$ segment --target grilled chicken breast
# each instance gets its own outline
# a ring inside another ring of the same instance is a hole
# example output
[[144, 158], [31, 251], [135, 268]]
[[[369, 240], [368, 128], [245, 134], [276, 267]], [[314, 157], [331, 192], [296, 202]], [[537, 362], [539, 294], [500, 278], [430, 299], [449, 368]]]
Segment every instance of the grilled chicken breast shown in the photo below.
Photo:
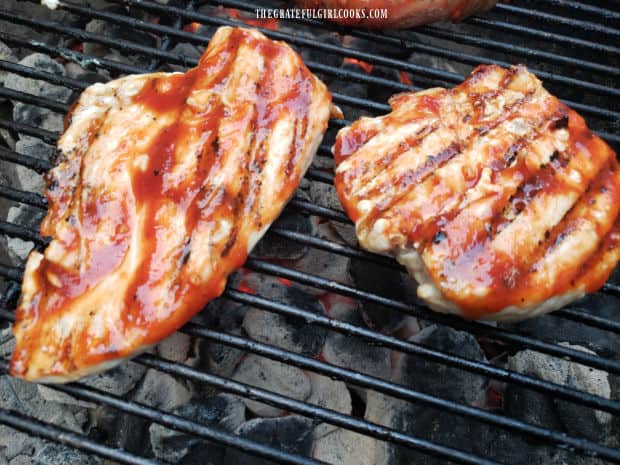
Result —
[[47, 174], [49, 210], [41, 226], [41, 234], [53, 238], [44, 254], [33, 252], [27, 262], [14, 328], [16, 346], [11, 363], [11, 374], [27, 379], [44, 382], [65, 382], [106, 369], [160, 341], [184, 324], [210, 300], [222, 294], [228, 274], [243, 265], [247, 255], [282, 210], [310, 163], [329, 121], [331, 98], [324, 84], [308, 71], [298, 54], [282, 42], [273, 42], [255, 30], [224, 28], [217, 30], [197, 67], [185, 73], [135, 75], [86, 88], [70, 116], [70, 123], [58, 143], [59, 164]]
[[470, 319], [518, 320], [554, 310], [603, 285], [620, 258], [620, 170], [613, 150], [587, 128], [582, 118], [543, 88], [539, 80], [524, 67], [479, 66], [463, 83], [453, 89], [434, 88], [423, 92], [395, 95], [391, 100], [392, 113], [378, 118], [363, 118], [339, 132], [334, 149], [336, 165], [336, 187], [343, 206], [355, 224], [360, 246], [374, 252], [393, 254], [419, 282], [418, 295], [435, 310], [458, 314]]
[[[327, 18], [343, 25], [382, 29], [383, 28], [405, 28], [442, 21], [459, 21], [470, 15], [490, 10], [499, 0], [364, 0], [297, 0], [298, 4], [305, 8], [323, 8], [339, 10], [348, 9], [347, 17], [334, 12]], [[372, 17], [369, 10], [382, 10], [387, 10], [387, 17], [383, 18]]]

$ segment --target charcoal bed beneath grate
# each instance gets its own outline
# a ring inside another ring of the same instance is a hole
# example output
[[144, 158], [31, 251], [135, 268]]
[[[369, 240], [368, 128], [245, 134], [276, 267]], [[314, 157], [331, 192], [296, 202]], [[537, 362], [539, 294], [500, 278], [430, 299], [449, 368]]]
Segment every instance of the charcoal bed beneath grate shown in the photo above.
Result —
[[[0, 465], [207, 464], [437, 464], [594, 465], [620, 462], [620, 275], [617, 270], [603, 290], [551, 315], [516, 324], [492, 325], [465, 321], [431, 312], [415, 298], [415, 285], [394, 260], [359, 250], [353, 229], [334, 192], [330, 147], [336, 131], [350, 120], [387, 111], [386, 100], [393, 93], [436, 86], [454, 86], [478, 63], [524, 63], [542, 78], [549, 89], [585, 116], [591, 127], [618, 149], [620, 49], [618, 43], [620, 15], [610, 2], [546, 0], [534, 6], [526, 0], [516, 0], [458, 25], [439, 24], [405, 31], [383, 33], [347, 29], [313, 20], [255, 22], [255, 7], [284, 6], [284, 2], [165, 0], [92, 0], [61, 2], [54, 12], [31, 1], [6, 0], [0, 8], [0, 330]], [[8, 375], [8, 361], [14, 344], [10, 328], [26, 257], [31, 249], [46, 247], [37, 230], [46, 208], [43, 174], [50, 168], [66, 110], [84, 87], [129, 73], [182, 70], [194, 65], [218, 25], [258, 25], [271, 37], [290, 42], [330, 88], [348, 121], [332, 121], [326, 138], [292, 202], [263, 239], [244, 268], [232, 276], [224, 296], [212, 302], [183, 329], [134, 361], [76, 384], [47, 386], [25, 383]]]

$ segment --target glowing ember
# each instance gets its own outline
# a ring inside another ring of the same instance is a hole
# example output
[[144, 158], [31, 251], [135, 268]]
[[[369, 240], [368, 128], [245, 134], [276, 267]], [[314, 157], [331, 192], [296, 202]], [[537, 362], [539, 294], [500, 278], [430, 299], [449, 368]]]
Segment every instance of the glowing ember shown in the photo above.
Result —
[[409, 86], [413, 86], [413, 82], [407, 72], [401, 70], [399, 73], [400, 78], [400, 82], [404, 84]]
[[356, 65], [360, 67], [365, 73], [369, 74], [372, 72], [374, 65], [354, 58], [347, 57], [345, 58], [344, 59], [344, 63], [347, 63]]
[[280, 277], [279, 279], [278, 277], [278, 281], [282, 284], [288, 287], [292, 286], [292, 282], [289, 280], [285, 278]]
[[232, 8], [223, 8], [224, 11], [231, 17], [242, 21], [246, 24], [251, 26], [256, 27], [262, 28], [274, 31], [278, 30], [279, 26], [278, 20], [273, 18], [264, 19], [260, 19], [250, 18], [243, 16], [239, 10]]
[[184, 31], [189, 32], [195, 33], [201, 26], [201, 24], [197, 22], [192, 22], [192, 23], [185, 25], [183, 28]]

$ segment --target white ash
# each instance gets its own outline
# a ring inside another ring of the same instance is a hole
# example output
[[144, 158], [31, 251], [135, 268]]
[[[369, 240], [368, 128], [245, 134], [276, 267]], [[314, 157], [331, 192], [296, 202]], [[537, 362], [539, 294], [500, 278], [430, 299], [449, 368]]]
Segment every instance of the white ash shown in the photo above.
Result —
[[[36, 384], [23, 381], [3, 374], [0, 378], [0, 408], [14, 410], [24, 414], [78, 433], [84, 433], [87, 426], [88, 414], [86, 410], [70, 405], [47, 401], [41, 395]], [[0, 425], [0, 450], [4, 449], [6, 459], [11, 460], [19, 455], [26, 455], [30, 456], [42, 447], [43, 441], [38, 438], [29, 436], [15, 431], [10, 428]]]
[[[296, 415], [291, 415], [280, 418], [257, 418], [244, 423], [234, 432], [240, 436], [294, 454], [308, 456], [311, 451], [313, 422], [309, 419]], [[228, 448], [222, 463], [228, 465], [270, 465], [274, 462], [242, 452], [237, 448]]]
[[[159, 37], [147, 33], [134, 28], [129, 28], [122, 25], [113, 24], [101, 19], [93, 19], [86, 24], [85, 29], [88, 32], [105, 36], [109, 38], [116, 38], [151, 47], [157, 47], [160, 41]], [[88, 55], [139, 66], [146, 66], [152, 57], [139, 53], [125, 54], [111, 47], [101, 44], [93, 42], [84, 42], [83, 47], [84, 53]]]
[[[238, 366], [233, 375], [234, 380], [256, 387], [272, 391], [297, 400], [304, 401], [308, 399], [311, 393], [311, 384], [307, 375], [300, 369], [291, 365], [285, 364], [252, 354], [244, 358]], [[273, 417], [284, 415], [285, 411], [277, 407], [261, 403], [247, 398], [243, 398], [246, 407], [258, 416]]]
[[[70, 89], [44, 81], [30, 78], [10, 73], [5, 77], [5, 87], [14, 90], [64, 102], [68, 102], [72, 94]], [[19, 64], [30, 67], [53, 74], [64, 75], [65, 71], [64, 67], [47, 55], [40, 53], [33, 53], [20, 60]]]
[[111, 393], [115, 395], [121, 396], [126, 394], [134, 388], [146, 371], [145, 367], [134, 362], [125, 362], [112, 369], [93, 376], [85, 378], [82, 382], [91, 387]]
[[52, 10], [56, 10], [59, 4], [59, 0], [41, 0], [41, 4], [46, 7]]
[[[351, 414], [352, 406], [351, 395], [344, 382], [331, 379], [321, 375], [311, 372], [305, 372], [311, 381], [311, 394], [307, 401], [308, 403], [345, 414]], [[313, 434], [315, 441], [334, 431], [337, 427], [331, 424], [325, 423], [316, 426]]]
[[188, 402], [192, 398], [193, 390], [188, 381], [179, 379], [168, 374], [152, 369], [148, 369], [142, 381], [136, 390], [132, 395], [132, 399], [140, 403], [165, 410], [170, 410]]
[[382, 443], [371, 437], [348, 430], [334, 427], [331, 431], [315, 440], [313, 447], [312, 458], [332, 464], [371, 465], [378, 465], [386, 462], [377, 459], [379, 451], [382, 447]]
[[[508, 360], [508, 368], [526, 374], [557, 384], [567, 386], [608, 399], [612, 398], [609, 377], [606, 372], [570, 361], [529, 350], [523, 350]], [[581, 406], [555, 398], [546, 398], [539, 394], [536, 400], [550, 405], [550, 416], [556, 416], [568, 433], [600, 439], [608, 435], [612, 419], [612, 415], [608, 413]], [[530, 396], [526, 393], [520, 392], [521, 388], [509, 385], [506, 392], [506, 399], [509, 409], [520, 402], [519, 400]], [[528, 420], [536, 422], [553, 421], [539, 416], [544, 407], [537, 409], [528, 409], [522, 413], [528, 416]], [[595, 352], [580, 346], [564, 343], [560, 345], [595, 355]], [[513, 413], [521, 414], [516, 410], [522, 410], [516, 407]]]
[[[460, 449], [472, 451], [476, 443], [471, 441], [470, 437], [478, 437], [480, 424], [468, 418], [430, 407], [424, 404], [412, 403], [373, 391], [368, 389], [365, 418], [369, 421], [387, 426], [417, 437], [438, 443], [448, 444]], [[482, 376], [440, 364], [408, 354], [402, 354], [395, 358], [395, 364], [389, 379], [393, 382], [431, 395], [465, 404], [474, 405], [484, 394], [487, 380]], [[470, 334], [439, 326], [429, 326], [409, 340], [448, 353], [461, 355], [466, 358], [478, 361], [485, 361], [484, 355], [476, 340]], [[393, 463], [440, 464], [446, 463], [442, 459], [434, 458], [395, 444], [381, 442], [376, 447], [374, 461], [377, 465], [389, 465]]]
[[[41, 211], [38, 211], [32, 207], [24, 205], [10, 207], [7, 214], [7, 221], [13, 223], [18, 224], [36, 229], [41, 218]], [[22, 264], [34, 246], [34, 243], [30, 241], [25, 241], [19, 238], [7, 236], [7, 244], [9, 256], [14, 264]]]
[[334, 186], [333, 185], [320, 182], [312, 182], [309, 187], [308, 192], [311, 200], [316, 204], [336, 210], [342, 210], [342, 206], [340, 202]]
[[[202, 367], [210, 372], [220, 376], [228, 377], [232, 376], [236, 366], [244, 355], [243, 351], [230, 346], [199, 338], [195, 343], [195, 351], [197, 355], [197, 359], [194, 363], [195, 366]], [[240, 329], [229, 330], [232, 334], [241, 335]]]
[[[341, 284], [350, 285], [351, 281], [348, 274], [349, 258], [345, 256], [318, 249], [313, 249], [311, 253], [306, 254], [303, 258], [296, 262], [295, 269], [300, 271], [326, 279], [340, 282]], [[317, 295], [322, 295], [325, 291], [315, 287], [300, 285], [295, 286], [303, 288], [306, 292]]]

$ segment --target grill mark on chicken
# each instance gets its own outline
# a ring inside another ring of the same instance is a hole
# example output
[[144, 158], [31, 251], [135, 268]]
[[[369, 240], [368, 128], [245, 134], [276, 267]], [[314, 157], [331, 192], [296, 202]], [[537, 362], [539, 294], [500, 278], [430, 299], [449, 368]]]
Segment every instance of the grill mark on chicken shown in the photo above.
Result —
[[[428, 171], [428, 176], [415, 179], [403, 185], [399, 177], [393, 182], [400, 189], [396, 189], [397, 194], [392, 197], [388, 203], [380, 201], [377, 208], [367, 216], [361, 224], [362, 229], [365, 225], [373, 223], [382, 212], [392, 210], [397, 214], [404, 214], [400, 201], [424, 199], [424, 203], [428, 206], [434, 206], [443, 192], [439, 189], [432, 189], [430, 198], [419, 194], [421, 192], [427, 191], [432, 184], [441, 187], [443, 178], [435, 172]], [[415, 218], [415, 228], [409, 231], [408, 240], [413, 243], [421, 243], [437, 232], [427, 226], [441, 213], [446, 203], [451, 201], [456, 209], [467, 191], [457, 193], [456, 200], [453, 195], [449, 195], [435, 207], [434, 212], [426, 212], [427, 218]], [[480, 147], [474, 149], [473, 144], [477, 141], [479, 134], [472, 130], [467, 140], [460, 144], [454, 142], [448, 148], [450, 156], [430, 168], [439, 169], [445, 166], [451, 168], [448, 162], [458, 156], [460, 162], [464, 157], [477, 158], [475, 152], [484, 150]], [[532, 100], [535, 90], [531, 90], [523, 98], [519, 98], [494, 120], [486, 123], [484, 131], [492, 141], [492, 132], [496, 130], [503, 130], [502, 124], [517, 117], [519, 108]], [[475, 173], [470, 182], [469, 189], [475, 189], [480, 179], [484, 164], [488, 167], [496, 162], [499, 155], [495, 155], [489, 159], [485, 159], [473, 166], [469, 164], [463, 165]], [[516, 72], [506, 73], [501, 82], [501, 89], [487, 93], [485, 98], [474, 100], [485, 101], [490, 94], [495, 98], [503, 94]], [[411, 190], [407, 189], [412, 183], [416, 185]], [[477, 114], [473, 120], [479, 120], [481, 115]], [[451, 210], [447, 210], [446, 214], [449, 215]], [[474, 105], [479, 108], [482, 104]], [[411, 211], [410, 207], [404, 211]]]
[[[57, 185], [45, 222], [53, 239], [43, 255], [33, 251], [28, 261], [14, 328], [17, 344], [11, 363], [11, 373], [27, 379], [51, 382], [66, 382], [106, 368], [140, 352], [180, 327], [209, 301], [223, 292], [227, 275], [242, 264], [250, 250], [283, 208], [309, 165], [328, 123], [331, 98], [324, 85], [306, 69], [300, 57], [282, 42], [272, 42], [256, 31], [223, 27], [215, 33], [197, 68], [184, 73], [131, 76], [85, 90], [74, 110], [69, 126], [59, 141], [62, 159], [48, 178]], [[257, 82], [270, 83], [272, 93], [260, 96], [266, 113], [257, 115]], [[256, 56], [264, 56], [270, 50], [270, 77], [256, 72]], [[101, 138], [89, 140], [82, 135], [95, 122], [100, 125]], [[51, 218], [64, 208], [67, 221], [51, 222]], [[266, 146], [277, 126], [284, 137]], [[284, 83], [278, 69], [295, 69]], [[270, 189], [259, 188], [266, 178]], [[78, 174], [78, 162], [84, 166]]]
[[[393, 113], [399, 119], [410, 109], [415, 112], [417, 101], [427, 97], [427, 93], [398, 96], [392, 114], [374, 119], [363, 119], [340, 131], [335, 146], [337, 192], [347, 212], [356, 223], [356, 230], [361, 246], [373, 251], [393, 253], [419, 281], [418, 295], [436, 310], [459, 314], [468, 318], [505, 319], [512, 320], [551, 311], [599, 287], [610, 273], [620, 257], [615, 230], [620, 208], [620, 176], [615, 155], [603, 141], [590, 132], [582, 118], [544, 90], [539, 81], [523, 67], [514, 67], [508, 72], [496, 66], [481, 66], [463, 83], [449, 92], [455, 107], [463, 108], [464, 102], [471, 102], [475, 110], [449, 125], [449, 117], [442, 123], [452, 132], [447, 141], [453, 145], [461, 141], [468, 146], [426, 177], [404, 185], [389, 163], [381, 169], [386, 180], [391, 180], [395, 193], [386, 197], [373, 190], [363, 191], [361, 195], [343, 185], [360, 165], [358, 156], [372, 169], [372, 153], [368, 150], [356, 152], [352, 147], [361, 146], [366, 128], [372, 128], [376, 138], [385, 137], [380, 127], [387, 127]], [[595, 268], [590, 281], [583, 273], [588, 264]], [[352, 152], [343, 156], [338, 152], [341, 147]], [[402, 121], [387, 132], [404, 127]], [[448, 109], [449, 104], [441, 102], [441, 108]]]
[[[447, 148], [442, 150], [438, 153], [429, 157], [432, 161], [433, 157], [441, 163], [433, 167], [439, 168], [453, 157], [458, 155], [462, 155], [464, 151], [470, 149], [473, 143], [476, 139], [476, 135], [473, 130], [466, 140], [462, 142], [457, 136], [457, 142], [452, 142]], [[413, 173], [406, 171], [394, 181], [394, 184], [401, 187], [387, 204], [384, 202], [386, 209], [391, 207], [405, 196], [411, 193], [406, 189], [413, 183], [417, 184], [422, 182], [426, 178], [415, 176], [415, 169]], [[473, 108], [479, 111], [485, 100], [489, 99], [491, 94], [495, 97], [502, 95], [505, 91], [515, 73], [511, 72], [506, 74], [501, 81], [499, 89], [495, 90], [486, 97], [480, 98], [473, 98], [474, 102]], [[529, 93], [525, 98], [519, 99], [513, 105], [508, 108], [508, 112], [499, 114], [497, 118], [486, 125], [486, 132], [496, 128], [511, 116], [510, 111], [514, 111], [531, 97]], [[403, 179], [407, 179], [409, 176], [413, 181], [402, 184]], [[457, 112], [456, 119], [461, 119], [455, 105], [452, 110]], [[372, 196], [377, 192], [364, 192], [365, 195]], [[481, 116], [477, 114], [473, 117], [478, 120]], [[446, 151], [450, 156], [445, 160]], [[446, 94], [445, 97], [450, 98], [450, 94]], [[430, 103], [425, 99], [426, 105]], [[438, 105], [435, 101], [432, 105]], [[445, 124], [444, 127], [450, 126]], [[457, 147], [458, 151], [454, 152]]]

